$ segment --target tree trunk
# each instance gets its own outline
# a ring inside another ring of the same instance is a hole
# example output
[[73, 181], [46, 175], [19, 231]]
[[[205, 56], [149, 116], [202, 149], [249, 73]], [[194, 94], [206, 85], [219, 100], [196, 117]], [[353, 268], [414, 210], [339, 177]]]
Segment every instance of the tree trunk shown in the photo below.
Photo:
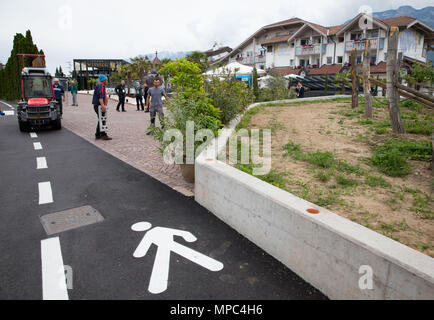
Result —
[[395, 133], [401, 134], [405, 134], [405, 129], [403, 125], [399, 107], [400, 100], [400, 96], [398, 92], [398, 88], [395, 86], [398, 82], [399, 74], [399, 69], [402, 57], [402, 53], [400, 53], [397, 60], [398, 46], [398, 36], [399, 30], [396, 26], [391, 28], [391, 33], [388, 39], [387, 62], [387, 97], [390, 117], [392, 128]]
[[358, 94], [359, 84], [357, 74], [357, 68], [356, 51], [352, 50], [350, 60], [351, 65], [352, 85], [352, 109], [354, 109], [358, 107]]
[[365, 48], [363, 62], [363, 86], [364, 90], [365, 106], [365, 114], [366, 118], [373, 119], [372, 100], [371, 91], [371, 87], [369, 79], [370, 75], [370, 51], [369, 53], [370, 46], [370, 42], [368, 39], [365, 44]]

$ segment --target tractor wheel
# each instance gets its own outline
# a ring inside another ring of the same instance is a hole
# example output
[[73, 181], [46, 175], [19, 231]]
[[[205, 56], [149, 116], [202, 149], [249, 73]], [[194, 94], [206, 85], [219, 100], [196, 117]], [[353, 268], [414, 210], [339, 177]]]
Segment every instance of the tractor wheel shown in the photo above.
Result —
[[29, 126], [27, 122], [22, 121], [18, 120], [19, 128], [21, 132], [28, 132], [29, 130]]
[[57, 120], [52, 121], [52, 126], [54, 130], [61, 130], [62, 128], [61, 119], [57, 119]]

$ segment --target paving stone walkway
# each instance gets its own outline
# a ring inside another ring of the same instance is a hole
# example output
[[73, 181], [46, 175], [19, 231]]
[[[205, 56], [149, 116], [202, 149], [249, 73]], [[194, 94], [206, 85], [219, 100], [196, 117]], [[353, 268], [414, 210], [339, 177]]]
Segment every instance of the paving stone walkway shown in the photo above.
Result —
[[[110, 99], [108, 107], [108, 114], [109, 134], [114, 140], [108, 141], [95, 140], [94, 136], [97, 120], [96, 115], [91, 104], [92, 96], [84, 94], [78, 94], [78, 107], [68, 105], [64, 105], [64, 113], [62, 122], [63, 126], [83, 138], [107, 152], [151, 176], [181, 193], [190, 197], [194, 195], [194, 184], [188, 183], [183, 179], [179, 166], [165, 164], [162, 156], [157, 149], [159, 145], [154, 138], [146, 135], [150, 120], [149, 113], [139, 112], [136, 111], [135, 99], [129, 98], [129, 103], [125, 103], [126, 113], [120, 113], [116, 112], [117, 101]], [[70, 104], [73, 100], [69, 97]]]

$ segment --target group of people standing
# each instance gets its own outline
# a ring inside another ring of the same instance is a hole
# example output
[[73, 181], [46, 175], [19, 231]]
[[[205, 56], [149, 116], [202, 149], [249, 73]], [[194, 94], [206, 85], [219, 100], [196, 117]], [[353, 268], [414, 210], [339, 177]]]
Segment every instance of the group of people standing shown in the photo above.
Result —
[[[155, 77], [153, 81], [153, 87], [149, 87], [146, 83], [142, 86], [140, 82], [136, 82], [135, 88], [137, 108], [137, 111], [143, 111], [150, 114], [151, 122], [151, 129], [155, 124], [156, 115], [158, 114], [163, 130], [164, 128], [164, 116], [162, 98], [169, 99], [165, 91], [161, 86], [162, 82], [159, 77]], [[108, 98], [107, 95], [106, 87], [108, 83], [108, 78], [104, 75], [99, 75], [99, 81], [95, 87], [92, 103], [94, 107], [94, 111], [97, 113], [98, 119], [98, 123], [95, 135], [95, 139], [112, 140], [112, 138], [108, 137], [106, 132], [101, 132], [99, 124], [99, 108], [101, 107], [102, 116], [104, 117], [107, 111]], [[118, 96], [119, 101], [116, 108], [117, 112], [121, 112], [119, 108], [122, 108], [122, 112], [126, 112], [125, 107], [125, 101], [127, 94], [124, 80], [122, 80], [120, 84], [116, 86], [115, 91]], [[152, 130], [148, 130], [147, 135], [151, 134]]]

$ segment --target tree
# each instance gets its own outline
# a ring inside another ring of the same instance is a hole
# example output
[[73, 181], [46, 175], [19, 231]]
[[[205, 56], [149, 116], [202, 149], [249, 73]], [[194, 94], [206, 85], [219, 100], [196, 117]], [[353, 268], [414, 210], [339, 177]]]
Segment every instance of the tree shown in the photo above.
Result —
[[[19, 32], [14, 36], [13, 43], [13, 47], [4, 69], [0, 70], [0, 97], [10, 101], [19, 100], [21, 97], [21, 58], [16, 55], [20, 53], [33, 54], [43, 54], [43, 50], [38, 50], [37, 46], [33, 42], [32, 36], [30, 30], [27, 30], [25, 36]], [[26, 57], [24, 60], [24, 66], [30, 66], [34, 58]]]
[[207, 55], [203, 52], [198, 51], [194, 51], [191, 53], [186, 57], [188, 61], [195, 63], [199, 66], [203, 74], [207, 70], [209, 66], [208, 61]]
[[131, 65], [134, 72], [140, 79], [143, 83], [144, 82], [147, 75], [152, 69], [152, 64], [148, 57], [136, 56], [138, 57], [132, 58], [131, 59], [132, 63]]
[[125, 64], [119, 69], [118, 74], [120, 75], [121, 79], [123, 78], [127, 78], [127, 85], [128, 95], [130, 92], [130, 88], [131, 80], [132, 78], [136, 78], [138, 77], [135, 66], [132, 65], [134, 64]]

